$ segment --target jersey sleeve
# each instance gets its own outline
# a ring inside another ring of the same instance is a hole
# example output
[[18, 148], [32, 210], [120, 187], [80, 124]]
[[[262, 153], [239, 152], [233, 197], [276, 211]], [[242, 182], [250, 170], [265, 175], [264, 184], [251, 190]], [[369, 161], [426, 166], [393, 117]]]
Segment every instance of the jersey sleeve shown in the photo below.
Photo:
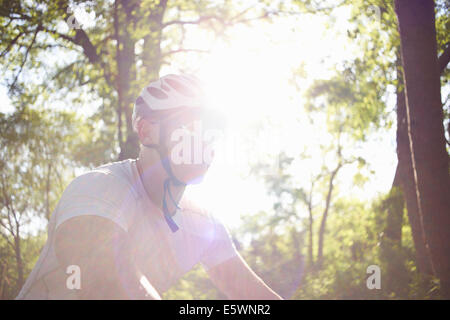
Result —
[[200, 262], [206, 270], [208, 270], [222, 263], [238, 254], [237, 250], [227, 229], [223, 223], [219, 220], [217, 218], [213, 218], [214, 231], [213, 236], [211, 243], [203, 255]]
[[133, 212], [133, 208], [136, 202], [127, 185], [118, 178], [110, 173], [101, 171], [92, 171], [74, 179], [65, 190], [58, 204], [56, 212], [56, 228], [65, 221], [75, 216], [92, 215], [106, 218], [114, 222], [124, 230], [128, 230], [130, 219], [129, 215]]

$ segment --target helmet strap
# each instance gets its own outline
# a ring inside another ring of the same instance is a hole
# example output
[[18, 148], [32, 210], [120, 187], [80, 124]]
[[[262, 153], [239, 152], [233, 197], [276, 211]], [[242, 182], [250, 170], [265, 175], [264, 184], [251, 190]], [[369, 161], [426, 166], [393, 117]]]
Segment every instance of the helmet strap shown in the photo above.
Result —
[[[172, 215], [169, 211], [166, 198], [167, 194], [169, 194], [169, 197], [172, 202], [176, 207], [176, 209], [181, 209], [173, 198], [170, 189], [170, 183], [171, 179], [167, 178], [164, 182], [163, 204], [163, 209], [164, 217], [168, 225], [172, 232], [176, 232], [179, 228], [177, 224], [175, 222], [172, 217]], [[173, 214], [175, 214], [176, 210], [175, 211]]]
[[[176, 212], [177, 209], [180, 209], [172, 194], [170, 186], [172, 184], [176, 186], [186, 186], [186, 184], [174, 176], [170, 163], [167, 147], [161, 144], [161, 140], [159, 144], [143, 144], [143, 146], [148, 148], [155, 149], [158, 153], [161, 162], [163, 167], [167, 173], [168, 177], [164, 182], [163, 203], [162, 202], [164, 216], [167, 223], [172, 231], [172, 232], [176, 232], [179, 228], [175, 222], [172, 217]], [[169, 199], [176, 208], [175, 212], [171, 213], [169, 211], [167, 203], [167, 194], [169, 195]], [[161, 128], [159, 137], [161, 137]]]

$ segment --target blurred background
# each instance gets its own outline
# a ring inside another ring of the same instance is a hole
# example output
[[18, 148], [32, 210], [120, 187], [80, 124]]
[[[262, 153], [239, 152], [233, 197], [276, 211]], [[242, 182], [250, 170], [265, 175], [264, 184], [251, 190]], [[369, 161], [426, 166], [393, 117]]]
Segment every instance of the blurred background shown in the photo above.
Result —
[[[450, 238], [430, 224], [450, 226], [438, 218], [416, 192], [420, 179], [420, 164], [412, 170], [410, 140], [425, 133], [418, 128], [410, 138], [408, 134], [408, 106], [405, 98], [398, 19], [393, 1], [387, 0], [289, 0], [285, 1], [229, 0], [164, 0], [36, 1], [0, 0], [0, 133], [0, 299], [11, 299], [15, 297], [35, 263], [47, 236], [47, 222], [64, 189], [75, 176], [104, 163], [136, 157], [139, 146], [131, 124], [132, 107], [141, 89], [152, 80], [169, 73], [185, 72], [197, 74], [206, 85], [211, 108], [218, 108], [227, 119], [228, 127], [220, 142], [216, 158], [203, 183], [186, 189], [188, 194], [209, 209], [228, 226], [236, 246], [249, 264], [264, 281], [286, 299], [427, 299], [444, 297], [442, 285], [450, 276], [445, 268], [433, 267], [435, 261], [449, 261], [450, 252], [429, 249], [427, 235], [434, 230], [443, 242]], [[448, 161], [450, 87], [449, 82], [450, 4], [449, 0], [437, 0], [434, 17], [435, 33], [430, 43], [416, 44], [438, 56], [441, 102], [435, 130]], [[202, 267], [197, 266], [162, 296], [166, 299], [220, 299], [225, 297], [213, 286]], [[381, 289], [368, 290], [366, 268], [375, 264], [381, 269]], [[448, 175], [435, 172], [441, 195], [448, 194]]]

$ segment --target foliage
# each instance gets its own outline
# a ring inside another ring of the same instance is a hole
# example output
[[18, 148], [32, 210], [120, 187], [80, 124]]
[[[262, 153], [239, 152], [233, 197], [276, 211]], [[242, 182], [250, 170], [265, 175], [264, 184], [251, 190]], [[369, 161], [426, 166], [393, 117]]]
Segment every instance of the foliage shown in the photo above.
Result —
[[[43, 231], [52, 211], [67, 183], [80, 170], [115, 160], [122, 154], [132, 155], [136, 146], [132, 144], [131, 111], [134, 99], [145, 84], [159, 75], [160, 68], [171, 64], [176, 55], [185, 55], [188, 62], [182, 68], [191, 71], [210, 48], [193, 48], [186, 45], [186, 36], [193, 26], [203, 31], [206, 37], [227, 39], [227, 28], [237, 24], [248, 24], [251, 20], [272, 18], [288, 10], [284, 2], [258, 1], [257, 5], [245, 8], [231, 1], [56, 1], [36, 1], [0, 0], [0, 56], [2, 77], [15, 111], [8, 114], [0, 113], [0, 299], [13, 299], [37, 259], [46, 236]], [[347, 38], [358, 47], [358, 52], [335, 66], [331, 77], [312, 80], [311, 86], [302, 92], [306, 102], [303, 110], [312, 123], [325, 119], [325, 126], [318, 129], [326, 131], [326, 141], [317, 145], [318, 154], [306, 149], [278, 155], [278, 168], [262, 161], [253, 165], [251, 172], [266, 188], [273, 205], [253, 215], [244, 215], [240, 226], [231, 231], [241, 254], [256, 273], [271, 287], [286, 299], [439, 299], [439, 283], [417, 271], [414, 244], [404, 208], [396, 201], [402, 196], [396, 188], [368, 202], [353, 197], [341, 181], [341, 168], [345, 165], [353, 168], [352, 177], [355, 187], [362, 189], [369, 178], [367, 160], [357, 154], [357, 150], [376, 132], [389, 132], [394, 123], [393, 92], [398, 88], [397, 63], [400, 45], [393, 2], [383, 0], [334, 2], [309, 0], [292, 2], [300, 12], [329, 15], [332, 31], [334, 8], [345, 5], [351, 8]], [[166, 299], [224, 299], [224, 295], [216, 289], [203, 269], [198, 264], [162, 296]], [[436, 9], [437, 51], [442, 54], [450, 42], [449, 1], [438, 0]], [[97, 14], [89, 28], [67, 29], [66, 22], [71, 14], [67, 8], [83, 4]], [[382, 273], [382, 290], [369, 290], [366, 285], [367, 269], [371, 264], [380, 266]], [[389, 238], [391, 211], [397, 212], [400, 239]], [[449, 96], [443, 96], [445, 121], [450, 141]], [[442, 85], [447, 87], [450, 74], [448, 66], [441, 75]], [[300, 167], [312, 164], [308, 173], [299, 176]], [[309, 77], [305, 72], [296, 72], [294, 79]]]
[[[18, 284], [17, 271], [17, 266], [13, 249], [6, 242], [4, 238], [0, 238], [0, 299], [7, 300], [14, 299], [17, 295], [20, 289], [20, 285]], [[46, 234], [42, 233], [35, 235], [30, 235], [22, 237], [22, 253], [23, 261], [25, 261], [24, 268], [25, 274], [29, 274], [37, 261], [42, 248], [45, 243], [46, 238]]]
[[185, 275], [174, 285], [166, 292], [162, 296], [163, 299], [174, 300], [222, 300], [227, 298], [213, 285], [205, 270], [199, 265], [197, 265]]
[[[54, 208], [68, 181], [74, 175], [65, 168], [77, 166], [77, 162], [71, 157], [71, 153], [76, 153], [74, 146], [83, 147], [82, 125], [74, 114], [65, 112], [59, 113], [42, 112], [23, 107], [10, 115], [0, 114], [0, 129], [2, 133], [0, 140], [0, 170], [0, 235], [2, 239], [2, 255], [0, 260], [7, 271], [2, 281], [9, 281], [8, 290], [3, 293], [9, 296], [13, 292], [17, 293], [23, 283], [25, 275], [31, 270], [30, 263], [36, 260], [38, 251], [36, 245], [41, 245], [43, 237], [40, 233], [41, 227], [47, 223]], [[13, 265], [16, 271], [14, 276], [8, 275], [11, 269]]]

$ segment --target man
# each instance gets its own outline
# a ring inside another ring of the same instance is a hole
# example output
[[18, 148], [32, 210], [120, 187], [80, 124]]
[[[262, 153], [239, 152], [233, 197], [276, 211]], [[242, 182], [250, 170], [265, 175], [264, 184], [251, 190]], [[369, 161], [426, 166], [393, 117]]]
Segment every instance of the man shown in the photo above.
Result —
[[[19, 294], [17, 299], [156, 299], [195, 265], [200, 262], [207, 271], [214, 284], [230, 299], [281, 299], [249, 267], [236, 250], [225, 227], [208, 212], [197, 207], [183, 197], [186, 185], [199, 181], [208, 169], [209, 161], [179, 161], [195, 153], [194, 146], [178, 150], [180, 144], [173, 136], [189, 136], [198, 121], [206, 128], [215, 128], [215, 118], [205, 109], [201, 84], [193, 75], [167, 75], [148, 85], [137, 99], [133, 114], [133, 125], [142, 145], [138, 159], [121, 161], [101, 166], [74, 179], [64, 192], [50, 220], [48, 240], [35, 266]], [[201, 147], [208, 148], [210, 144], [206, 143]]]

